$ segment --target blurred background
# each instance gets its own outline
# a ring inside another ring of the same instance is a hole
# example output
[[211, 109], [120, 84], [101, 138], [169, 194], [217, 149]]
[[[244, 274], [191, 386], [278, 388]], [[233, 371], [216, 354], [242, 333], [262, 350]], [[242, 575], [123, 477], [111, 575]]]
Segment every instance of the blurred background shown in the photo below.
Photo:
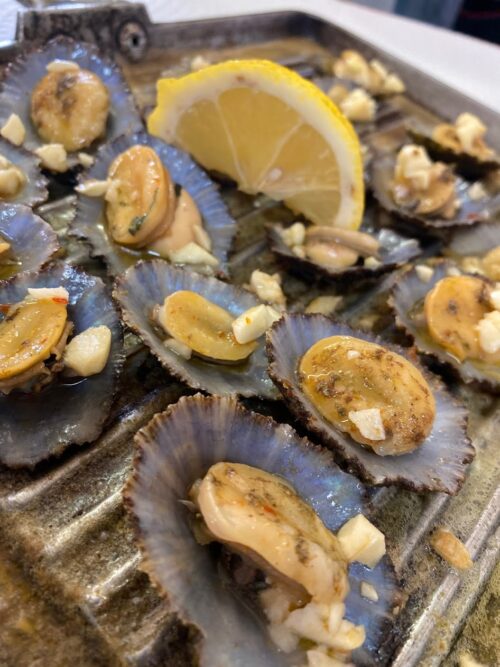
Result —
[[423, 21], [435, 25], [455, 30], [485, 40], [500, 44], [500, 0], [359, 0], [358, 4], [361, 4]]

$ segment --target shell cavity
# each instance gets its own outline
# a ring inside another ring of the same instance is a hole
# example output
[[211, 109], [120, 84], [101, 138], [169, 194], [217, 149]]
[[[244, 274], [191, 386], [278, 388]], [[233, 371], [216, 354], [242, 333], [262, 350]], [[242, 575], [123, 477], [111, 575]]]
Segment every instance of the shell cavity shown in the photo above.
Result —
[[70, 444], [81, 444], [95, 440], [101, 431], [110, 409], [123, 362], [123, 350], [122, 329], [115, 307], [101, 280], [80, 270], [62, 263], [55, 263], [38, 272], [24, 273], [0, 284], [0, 303], [16, 303], [24, 300], [28, 288], [63, 287], [69, 292], [68, 318], [74, 325], [74, 335], [94, 326], [106, 325], [112, 332], [111, 352], [104, 370], [98, 374], [71, 382], [62, 382], [58, 379], [36, 394], [25, 394], [13, 392], [7, 396], [0, 396], [0, 416], [3, 426], [0, 436], [0, 461], [11, 467], [31, 467], [50, 456], [58, 455]]
[[[361, 512], [367, 513], [362, 485], [354, 478], [342, 472], [331, 460], [331, 456], [298, 436], [290, 426], [278, 424], [271, 419], [247, 411], [233, 398], [195, 396], [182, 398], [165, 412], [155, 416], [136, 436], [137, 452], [133, 472], [125, 491], [126, 502], [132, 514], [144, 559], [143, 566], [158, 587], [165, 593], [183, 621], [194, 624], [202, 634], [198, 647], [200, 666], [205, 667], [227, 664], [243, 667], [256, 664], [278, 667], [297, 663], [297, 656], [288, 656], [277, 650], [268, 637], [265, 626], [223, 581], [209, 548], [196, 543], [189, 521], [189, 512], [181, 502], [195, 480], [201, 478], [213, 464], [223, 461], [250, 465], [285, 478], [316, 512], [328, 529], [336, 531], [350, 518]], [[395, 590], [395, 582], [388, 557], [384, 557], [373, 570], [357, 563], [351, 566], [349, 574], [351, 591], [346, 601], [346, 616], [355, 623], [361, 617], [365, 623], [367, 638], [363, 647], [352, 655], [357, 665], [369, 665], [380, 660], [382, 637], [387, 637]], [[378, 603], [370, 603], [359, 594], [361, 580], [372, 582], [379, 594]]]
[[139, 261], [118, 278], [115, 285], [114, 296], [120, 305], [124, 322], [138, 334], [167, 370], [193, 388], [203, 390], [213, 394], [226, 395], [259, 396], [267, 398], [277, 398], [277, 392], [267, 373], [267, 362], [264, 338], [259, 339], [257, 348], [243, 364], [233, 365], [223, 365], [197, 358], [186, 359], [165, 346], [163, 341], [167, 338], [167, 334], [158, 330], [151, 318], [153, 310], [158, 304], [162, 305], [166, 297], [181, 290], [187, 290], [195, 292], [227, 311], [235, 318], [258, 304], [257, 299], [250, 293], [211, 277], [202, 276], [182, 269], [172, 267], [163, 260]]
[[284, 317], [271, 328], [267, 335], [267, 348], [270, 364], [269, 373], [281, 391], [285, 400], [299, 421], [320, 439], [322, 443], [333, 450], [337, 459], [365, 481], [375, 485], [400, 485], [415, 491], [441, 491], [452, 494], [458, 491], [464, 479], [466, 465], [474, 457], [474, 450], [466, 433], [467, 412], [446, 390], [439, 380], [424, 370], [414, 359], [410, 359], [424, 375], [433, 392], [436, 405], [436, 415], [431, 433], [415, 451], [400, 456], [380, 456], [356, 443], [351, 437], [337, 429], [325, 419], [303, 392], [298, 373], [298, 365], [304, 354], [318, 341], [331, 336], [352, 336], [381, 345], [408, 358], [408, 352], [399, 347], [382, 341], [372, 334], [352, 330], [349, 326], [337, 323], [321, 315], [290, 314]]
[[[211, 252], [219, 262], [218, 268], [222, 274], [227, 273], [227, 260], [236, 230], [236, 223], [229, 213], [223, 200], [217, 191], [217, 187], [200, 167], [185, 153], [144, 132], [137, 132], [117, 139], [105, 145], [98, 151], [94, 165], [80, 178], [80, 182], [95, 179], [100, 181], [107, 179], [109, 167], [116, 157], [134, 145], [143, 145], [151, 147], [157, 154], [175, 184], [185, 189], [195, 202], [203, 220], [205, 230], [209, 235], [212, 245]], [[143, 253], [127, 249], [115, 243], [108, 231], [105, 219], [105, 199], [78, 195], [76, 215], [71, 227], [72, 234], [87, 241], [91, 245], [94, 256], [103, 257], [111, 274], [116, 275], [122, 272], [142, 257]]]

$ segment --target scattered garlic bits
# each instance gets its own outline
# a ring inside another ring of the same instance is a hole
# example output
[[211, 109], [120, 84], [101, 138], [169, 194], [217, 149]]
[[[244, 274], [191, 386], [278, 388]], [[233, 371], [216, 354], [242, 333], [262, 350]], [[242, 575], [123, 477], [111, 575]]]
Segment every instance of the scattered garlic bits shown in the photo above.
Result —
[[88, 70], [82, 69], [74, 62], [55, 60], [47, 66], [47, 72], [36, 84], [31, 94], [31, 120], [41, 140], [49, 144], [61, 144], [67, 152], [75, 152], [87, 148], [96, 140], [105, 135], [110, 105], [110, 99], [108, 90], [99, 76]]
[[443, 123], [436, 126], [433, 131], [432, 137], [436, 142], [449, 149], [457, 153], [465, 153], [481, 160], [487, 160], [495, 157], [495, 151], [487, 145], [484, 138], [487, 132], [487, 128], [478, 117], [470, 113], [462, 113], [456, 119], [454, 124]]
[[368, 582], [362, 581], [360, 587], [360, 592], [363, 597], [373, 602], [377, 602], [379, 598], [378, 594], [374, 586]]
[[259, 270], [254, 270], [251, 275], [250, 282], [250, 288], [257, 296], [261, 301], [281, 307], [286, 306], [286, 298], [281, 287], [281, 277], [279, 273], [276, 273], [271, 275]]
[[[334, 665], [338, 659], [344, 662], [351, 652], [362, 645], [365, 639], [364, 627], [355, 625], [344, 618], [346, 609], [344, 601], [348, 593], [347, 562], [339, 540], [324, 525], [313, 509], [300, 498], [286, 481], [267, 472], [246, 465], [221, 462], [211, 467], [203, 479], [196, 482], [191, 489], [190, 498], [200, 515], [207, 538], [231, 545], [240, 544], [250, 556], [256, 558], [267, 576], [268, 587], [259, 594], [260, 602], [269, 623], [268, 629], [271, 638], [282, 651], [289, 653], [301, 648], [306, 641], [308, 647], [306, 654], [309, 667], [320, 664]], [[322, 656], [323, 663], [318, 663], [317, 656]], [[299, 585], [289, 586], [288, 581]]]
[[178, 250], [170, 252], [169, 257], [170, 261], [175, 264], [188, 265], [203, 265], [214, 268], [218, 266], [219, 262], [217, 258], [200, 245], [194, 242], [190, 242]]
[[302, 390], [323, 417], [341, 432], [345, 432], [355, 441], [370, 448], [380, 456], [405, 454], [417, 448], [431, 432], [435, 416], [435, 402], [431, 389], [421, 372], [405, 358], [377, 344], [349, 336], [334, 336], [317, 341], [303, 356], [299, 365], [299, 374]]
[[270, 306], [262, 304], [249, 309], [236, 318], [232, 324], [232, 328], [235, 339], [241, 344], [249, 343], [255, 341], [263, 335], [272, 324], [281, 318], [281, 314]]
[[424, 315], [428, 331], [432, 339], [457, 360], [461, 362], [467, 359], [482, 361], [495, 364], [500, 364], [500, 312], [496, 307], [497, 302], [496, 291], [486, 280], [478, 276], [460, 275], [446, 277], [437, 282], [427, 294], [424, 303]]
[[0, 129], [0, 135], [9, 142], [17, 146], [23, 145], [26, 135], [26, 130], [22, 121], [18, 115], [14, 113], [12, 113]]
[[328, 96], [339, 106], [341, 110], [348, 119], [354, 122], [369, 122], [374, 120], [377, 107], [376, 102], [368, 92], [362, 88], [358, 88], [350, 91], [344, 86], [340, 84], [335, 84], [328, 93]]
[[105, 196], [108, 190], [110, 184], [110, 180], [106, 180], [88, 179], [90, 180], [84, 181], [75, 187], [75, 189], [78, 193], [88, 197], [95, 197], [97, 198]]
[[26, 184], [26, 177], [23, 171], [0, 154], [0, 200], [3, 199], [7, 200], [16, 197]]
[[440, 162], [432, 162], [424, 148], [413, 143], [402, 147], [397, 156], [391, 189], [393, 198], [396, 204], [403, 207], [410, 207], [418, 215], [438, 217], [449, 219], [454, 217], [460, 205], [456, 191], [456, 179], [449, 167]]
[[168, 296], [162, 305], [157, 308], [153, 316], [156, 321], [170, 337], [182, 344], [184, 348], [179, 347], [173, 351], [182, 356], [188, 355], [185, 348], [189, 348], [193, 354], [213, 362], [228, 363], [242, 363], [256, 348], [256, 344], [252, 341], [242, 344], [238, 342], [233, 333], [233, 326], [234, 318], [228, 311], [198, 294], [187, 290], [180, 290]]
[[67, 171], [69, 167], [68, 163], [66, 150], [62, 144], [52, 143], [54, 144], [46, 144], [40, 147], [35, 150], [36, 155], [41, 159], [42, 166], [51, 171], [61, 173]]
[[85, 168], [89, 168], [94, 164], [95, 160], [95, 158], [87, 153], [83, 152], [79, 152], [78, 155], [78, 160], [83, 167]]
[[388, 71], [384, 65], [374, 58], [369, 62], [358, 52], [354, 50], [344, 50], [334, 64], [333, 69], [334, 75], [339, 78], [354, 82], [374, 95], [389, 95], [402, 93], [406, 90], [403, 81], [396, 75]]
[[103, 326], [91, 327], [85, 330], [71, 339], [64, 351], [63, 359], [65, 366], [78, 376], [87, 377], [100, 373], [106, 366], [110, 353], [112, 337], [110, 329], [106, 326], [102, 325]]
[[445, 560], [453, 567], [459, 570], [464, 570], [469, 569], [473, 566], [473, 562], [467, 548], [460, 539], [457, 538], [450, 530], [440, 527], [434, 531], [430, 538], [430, 543], [433, 549]]
[[426, 265], [416, 265], [415, 268], [417, 275], [422, 282], [427, 283], [431, 280], [434, 274], [434, 270], [430, 267]]

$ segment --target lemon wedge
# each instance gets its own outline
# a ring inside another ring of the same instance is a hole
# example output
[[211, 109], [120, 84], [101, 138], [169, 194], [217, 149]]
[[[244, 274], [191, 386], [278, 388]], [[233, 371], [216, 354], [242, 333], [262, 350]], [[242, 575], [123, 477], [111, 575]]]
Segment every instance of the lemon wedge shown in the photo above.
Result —
[[352, 126], [335, 105], [318, 87], [287, 68], [265, 60], [225, 61], [177, 79], [159, 79], [157, 105], [147, 121], [149, 132], [186, 150], [205, 168], [223, 173], [235, 181], [241, 190], [250, 194], [261, 192], [282, 202], [314, 223], [356, 229], [361, 225], [364, 203], [363, 167], [359, 140]]

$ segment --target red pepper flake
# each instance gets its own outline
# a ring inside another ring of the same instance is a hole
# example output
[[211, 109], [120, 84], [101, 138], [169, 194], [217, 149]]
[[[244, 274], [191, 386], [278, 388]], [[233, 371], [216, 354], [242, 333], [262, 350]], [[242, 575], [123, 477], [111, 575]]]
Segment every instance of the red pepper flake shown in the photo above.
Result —
[[54, 303], [64, 304], [68, 304], [68, 299], [67, 299], [64, 297], [53, 297], [52, 299]]
[[273, 515], [276, 515], [276, 511], [271, 507], [267, 505], [263, 505], [263, 510]]
[[0, 312], [2, 313], [6, 313], [10, 310], [11, 306], [10, 304], [0, 304]]

